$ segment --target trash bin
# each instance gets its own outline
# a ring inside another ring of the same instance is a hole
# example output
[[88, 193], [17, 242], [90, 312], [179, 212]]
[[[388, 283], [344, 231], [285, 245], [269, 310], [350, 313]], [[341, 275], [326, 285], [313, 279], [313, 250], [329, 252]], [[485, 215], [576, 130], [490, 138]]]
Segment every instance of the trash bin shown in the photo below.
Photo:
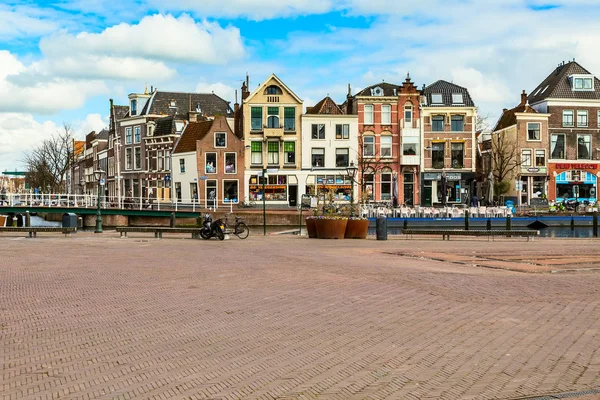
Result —
[[378, 216], [376, 220], [376, 239], [379, 240], [387, 240], [387, 218], [384, 216]]
[[73, 213], [64, 213], [62, 216], [62, 227], [67, 228], [77, 228], [78, 224], [77, 215]]

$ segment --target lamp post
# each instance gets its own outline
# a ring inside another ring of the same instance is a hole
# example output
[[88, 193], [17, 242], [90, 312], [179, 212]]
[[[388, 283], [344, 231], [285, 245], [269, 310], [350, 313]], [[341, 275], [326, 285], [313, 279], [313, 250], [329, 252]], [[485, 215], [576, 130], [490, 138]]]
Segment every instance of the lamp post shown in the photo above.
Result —
[[265, 192], [266, 176], [267, 169], [263, 166], [262, 173], [262, 190], [263, 210], [263, 226], [264, 236], [266, 236], [266, 196]]
[[358, 167], [354, 164], [353, 160], [348, 167], [346, 169], [347, 173], [351, 180], [351, 198], [350, 202], [351, 202], [350, 214], [351, 218], [353, 216], [354, 206], [354, 185], [356, 176], [358, 169]]
[[102, 176], [105, 172], [101, 169], [94, 171], [94, 175], [96, 179], [98, 187], [97, 207], [96, 218], [96, 224], [95, 233], [102, 233], [102, 225], [101, 206], [100, 202], [101, 196], [101, 187], [103, 186], [103, 182], [101, 180]]

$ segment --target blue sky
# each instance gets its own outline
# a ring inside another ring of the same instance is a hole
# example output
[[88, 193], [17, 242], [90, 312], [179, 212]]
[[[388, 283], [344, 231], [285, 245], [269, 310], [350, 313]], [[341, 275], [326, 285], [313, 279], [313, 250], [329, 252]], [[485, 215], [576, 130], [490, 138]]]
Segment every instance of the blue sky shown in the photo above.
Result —
[[483, 115], [489, 115], [492, 125], [503, 107], [511, 107], [518, 103], [521, 90], [531, 91], [559, 62], [575, 58], [593, 73], [600, 75], [600, 23], [600, 2], [595, 0], [363, 0], [144, 0], [114, 2], [95, 0], [10, 1], [0, 4], [0, 170], [20, 169], [23, 152], [60, 128], [63, 122], [71, 124], [77, 138], [107, 125], [108, 98], [114, 98], [116, 104], [127, 104], [127, 93], [143, 91], [146, 83], [164, 90], [214, 92], [233, 102], [235, 91], [249, 72], [252, 89], [272, 73], [276, 74], [310, 106], [328, 94], [342, 103], [349, 83], [354, 91], [381, 81], [401, 83], [408, 72], [419, 87], [441, 78], [467, 87]]

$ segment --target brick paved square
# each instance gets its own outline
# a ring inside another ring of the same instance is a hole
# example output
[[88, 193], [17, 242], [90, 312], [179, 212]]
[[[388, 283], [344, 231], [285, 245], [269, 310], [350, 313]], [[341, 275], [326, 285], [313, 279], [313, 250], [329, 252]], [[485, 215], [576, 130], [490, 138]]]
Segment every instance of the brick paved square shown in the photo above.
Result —
[[534, 242], [462, 240], [323, 241], [285, 236], [251, 237], [247, 240], [203, 241], [181, 237], [158, 240], [142, 234], [124, 240], [109, 231], [101, 236], [81, 232], [71, 238], [49, 235], [34, 240], [0, 235], [0, 343], [2, 350], [2, 399], [13, 399], [439, 399], [507, 399], [600, 388], [600, 274], [591, 268], [554, 273], [525, 273], [470, 265], [469, 257], [499, 260], [536, 265], [560, 266], [565, 256], [569, 264], [593, 265], [600, 256], [598, 241], [541, 239]]

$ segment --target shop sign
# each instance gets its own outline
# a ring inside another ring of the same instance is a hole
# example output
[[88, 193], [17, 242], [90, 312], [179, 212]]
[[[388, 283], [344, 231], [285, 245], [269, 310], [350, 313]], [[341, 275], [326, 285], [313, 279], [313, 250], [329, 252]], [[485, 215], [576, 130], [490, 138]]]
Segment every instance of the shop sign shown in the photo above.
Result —
[[571, 170], [575, 169], [584, 170], [594, 170], [598, 168], [598, 164], [586, 164], [566, 163], [562, 163], [560, 164], [556, 164], [556, 168], [559, 169], [564, 169]]
[[531, 168], [527, 168], [527, 171], [529, 172], [536, 173], [534, 172], [539, 172], [540, 170], [540, 168], [537, 168], [533, 167]]
[[448, 173], [446, 174], [446, 178], [449, 182], [450, 180], [454, 181], [461, 180], [461, 174], [459, 173]]
[[424, 179], [427, 180], [440, 180], [441, 178], [441, 173], [424, 173]]

